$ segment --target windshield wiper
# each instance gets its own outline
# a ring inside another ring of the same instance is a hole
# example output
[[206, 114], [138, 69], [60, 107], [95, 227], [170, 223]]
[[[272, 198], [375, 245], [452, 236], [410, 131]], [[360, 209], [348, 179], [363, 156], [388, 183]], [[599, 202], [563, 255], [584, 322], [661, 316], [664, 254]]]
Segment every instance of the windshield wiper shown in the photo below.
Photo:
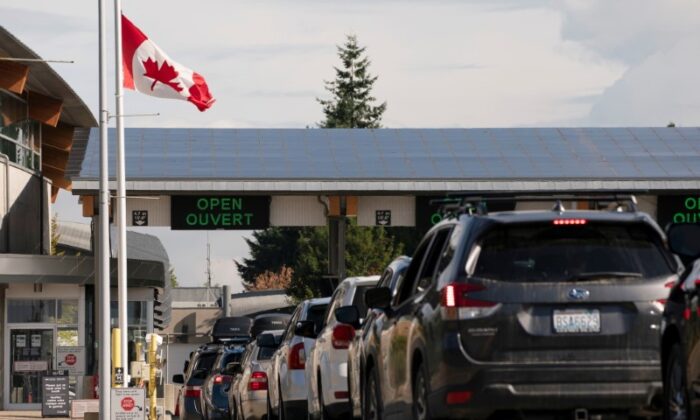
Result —
[[574, 274], [565, 279], [567, 281], [582, 280], [588, 280], [610, 278], [639, 278], [643, 277], [641, 273], [635, 272], [599, 271], [601, 272], [587, 272]]

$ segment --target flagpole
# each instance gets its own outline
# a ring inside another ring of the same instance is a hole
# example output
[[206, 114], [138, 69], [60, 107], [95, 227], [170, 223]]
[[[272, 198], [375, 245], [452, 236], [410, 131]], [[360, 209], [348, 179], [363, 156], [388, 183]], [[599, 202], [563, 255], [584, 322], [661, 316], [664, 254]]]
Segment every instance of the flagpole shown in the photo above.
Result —
[[116, 83], [115, 87], [116, 107], [117, 157], [117, 195], [116, 199], [117, 205], [118, 235], [118, 323], [121, 339], [121, 357], [124, 376], [124, 386], [128, 385], [129, 375], [128, 355], [127, 294], [127, 247], [126, 224], [126, 201], [125, 178], [125, 156], [124, 145], [123, 78], [122, 51], [121, 0], [115, 0], [115, 61]]
[[100, 355], [98, 364], [99, 388], [100, 395], [99, 410], [102, 416], [110, 414], [111, 365], [110, 310], [110, 267], [109, 244], [109, 198], [108, 171], [108, 116], [106, 96], [106, 27], [105, 0], [99, 0], [98, 4], [99, 26], [99, 114], [100, 148], [99, 214], [99, 230], [97, 247], [99, 251], [99, 264], [96, 271], [95, 285], [99, 292], [99, 337], [98, 346]]

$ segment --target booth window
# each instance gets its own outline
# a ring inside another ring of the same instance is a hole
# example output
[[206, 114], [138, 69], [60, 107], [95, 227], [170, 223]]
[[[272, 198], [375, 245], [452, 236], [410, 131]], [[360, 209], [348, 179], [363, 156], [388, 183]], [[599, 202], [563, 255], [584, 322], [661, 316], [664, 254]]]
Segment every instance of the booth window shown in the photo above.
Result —
[[28, 106], [22, 98], [0, 89], [0, 153], [8, 156], [10, 161], [30, 170], [38, 172], [41, 168], [41, 143], [40, 139], [41, 129], [41, 123], [28, 119]]

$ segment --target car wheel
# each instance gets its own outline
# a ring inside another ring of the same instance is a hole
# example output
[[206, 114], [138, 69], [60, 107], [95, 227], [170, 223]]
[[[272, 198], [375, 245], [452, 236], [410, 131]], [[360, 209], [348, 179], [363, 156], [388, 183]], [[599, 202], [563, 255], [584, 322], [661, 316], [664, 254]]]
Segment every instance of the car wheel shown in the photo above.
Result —
[[273, 413], [269, 396], [269, 392], [268, 391], [267, 400], [267, 420], [278, 420], [278, 416]]
[[362, 420], [379, 420], [383, 419], [381, 398], [376, 369], [371, 369], [367, 374], [367, 381], [365, 385], [363, 398], [362, 411]]
[[674, 344], [670, 351], [666, 366], [666, 375], [664, 383], [664, 419], [669, 420], [683, 420], [690, 419], [690, 411], [687, 389], [686, 374], [683, 365], [680, 344]]
[[415, 373], [413, 380], [413, 418], [416, 420], [427, 420], [431, 418], [429, 414], [428, 403], [428, 388], [427, 373], [426, 375], [424, 364], [421, 363]]

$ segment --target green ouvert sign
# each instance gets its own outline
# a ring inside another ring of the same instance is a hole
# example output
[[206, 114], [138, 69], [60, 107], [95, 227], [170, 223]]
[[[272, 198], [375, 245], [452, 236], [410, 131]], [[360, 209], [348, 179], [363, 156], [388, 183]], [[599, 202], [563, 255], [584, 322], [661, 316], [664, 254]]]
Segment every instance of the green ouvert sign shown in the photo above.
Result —
[[216, 195], [207, 195], [205, 196], [172, 196], [171, 201], [171, 229], [176, 230], [251, 230], [269, 228], [270, 196]]

